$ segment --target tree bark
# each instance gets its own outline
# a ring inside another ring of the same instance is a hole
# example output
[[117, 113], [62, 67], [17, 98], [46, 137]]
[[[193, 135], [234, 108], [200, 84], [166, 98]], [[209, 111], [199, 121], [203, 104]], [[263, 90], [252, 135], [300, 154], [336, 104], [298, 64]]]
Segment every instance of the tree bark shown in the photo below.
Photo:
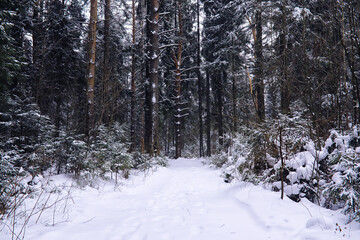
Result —
[[216, 88], [217, 94], [217, 105], [218, 109], [217, 116], [218, 132], [219, 138], [219, 145], [222, 146], [224, 142], [223, 139], [224, 139], [224, 135], [223, 116], [223, 90], [226, 77], [227, 79], [226, 73], [225, 71], [221, 71], [219, 74], [218, 80], [217, 83], [217, 90]]
[[350, 54], [346, 47], [346, 45], [344, 42], [343, 46], [345, 50], [345, 55], [347, 59], [351, 73], [353, 86], [353, 100], [354, 122], [355, 124], [359, 123], [360, 115], [359, 105], [360, 103], [360, 96], [359, 79], [356, 68], [355, 63], [357, 63], [356, 58], [356, 54], [358, 59], [360, 56], [360, 40], [359, 23], [358, 19], [360, 18], [360, 13], [356, 14], [356, 10], [359, 10], [359, 8], [355, 9], [354, 7], [360, 5], [353, 3], [349, 4], [348, 13], [349, 17], [350, 33], [351, 38], [350, 39], [351, 47]]
[[[146, 29], [144, 25], [144, 19], [146, 16], [146, 4], [145, 0], [140, 0], [139, 3], [139, 9], [140, 27], [141, 29], [140, 46], [141, 55], [140, 59], [145, 59], [145, 41]], [[145, 115], [146, 109], [146, 103], [145, 99], [146, 99], [146, 95], [142, 98], [140, 100], [141, 111], [140, 116], [140, 150], [142, 154], [144, 153], [146, 148], [145, 143], [145, 121], [146, 113]], [[142, 85], [142, 88], [144, 91], [146, 93], [146, 75], [144, 78], [144, 73], [147, 74], [147, 64], [141, 64], [141, 72], [139, 75], [140, 81]]]
[[151, 87], [150, 85], [151, 94], [152, 114], [153, 123], [152, 126], [152, 140], [151, 155], [157, 156], [159, 153], [159, 101], [158, 103], [159, 97], [159, 89], [158, 85], [159, 73], [158, 74], [159, 66], [159, 27], [158, 23], [159, 19], [159, 0], [151, 0], [150, 9], [149, 30], [150, 28], [150, 49], [149, 53], [150, 63], [150, 79]]
[[130, 126], [131, 124], [130, 131], [130, 135], [131, 143], [129, 151], [131, 152], [134, 151], [135, 145], [136, 145], [135, 124], [135, 115], [136, 95], [136, 89], [135, 80], [136, 76], [135, 61], [135, 51], [136, 35], [135, 14], [135, 0], [132, 0], [132, 51], [131, 78], [131, 113]]
[[232, 71], [232, 124], [232, 134], [234, 134], [237, 130], [237, 123], [238, 119], [237, 116], [237, 90], [235, 73], [234, 58], [233, 53], [232, 55], [231, 69]]
[[179, 39], [178, 44], [177, 55], [173, 50], [173, 54], [175, 66], [176, 70], [175, 69], [176, 77], [175, 75], [176, 88], [175, 92], [176, 92], [176, 99], [175, 120], [175, 132], [176, 136], [175, 141], [175, 158], [177, 158], [181, 157], [181, 151], [182, 145], [181, 140], [182, 142], [181, 129], [182, 116], [181, 111], [182, 111], [181, 106], [181, 73], [182, 53], [183, 43], [182, 39], [183, 33], [182, 14], [181, 9], [182, 5], [181, 4], [181, 0], [177, 0], [178, 20], [178, 33]]
[[210, 78], [208, 70], [206, 73], [206, 126], [207, 144], [207, 154], [206, 154], [209, 158], [211, 155], [211, 118], [210, 99]]
[[263, 70], [263, 57], [262, 34], [262, 8], [261, 4], [262, 0], [257, 0], [258, 5], [257, 8], [255, 17], [256, 31], [256, 39], [254, 48], [255, 52], [255, 74], [254, 78], [255, 92], [255, 98], [257, 109], [256, 108], [258, 120], [261, 122], [265, 119], [265, 112], [264, 93]]
[[41, 41], [40, 37], [41, 31], [42, 22], [43, 6], [43, 0], [37, 0], [34, 5], [33, 8], [33, 27], [32, 31], [33, 45], [33, 64], [37, 64], [41, 57]]
[[42, 37], [43, 24], [42, 20], [44, 8], [43, 0], [37, 0], [34, 5], [33, 10], [33, 26], [32, 30], [33, 50], [33, 63], [36, 81], [36, 90], [35, 95], [36, 101], [39, 105], [41, 110], [43, 110], [43, 103], [41, 91], [42, 91], [43, 79], [43, 71], [44, 73], [43, 65], [44, 57], [42, 53], [44, 47], [44, 43], [42, 41], [43, 35]]
[[290, 87], [288, 75], [288, 58], [287, 37], [288, 33], [287, 28], [287, 0], [283, 0], [283, 4], [281, 8], [282, 14], [282, 33], [280, 42], [282, 50], [282, 60], [281, 93], [281, 112], [284, 114], [289, 114], [290, 112], [290, 91], [289, 87]]
[[97, 14], [97, 0], [91, 0], [90, 11], [89, 33], [88, 46], [88, 63], [87, 86], [87, 94], [86, 92], [87, 99], [86, 103], [87, 105], [86, 128], [87, 130], [86, 133], [89, 137], [91, 132], [94, 127], [94, 99], [95, 77], [95, 66], [96, 36]]
[[283, 127], [279, 126], [279, 151], [281, 162], [280, 174], [281, 178], [281, 199], [285, 198], [284, 197], [284, 171], [285, 163], [283, 154], [282, 141], [282, 128]]
[[149, 53], [150, 53], [152, 47], [150, 43], [151, 35], [151, 23], [149, 18], [151, 14], [151, 2], [147, 0], [144, 3], [144, 8], [146, 11], [146, 16], [143, 17], [148, 20], [146, 20], [146, 45], [145, 43], [146, 49], [144, 55], [146, 57], [145, 72], [144, 91], [145, 95], [144, 104], [144, 141], [145, 151], [149, 154], [151, 154], [152, 150], [153, 123], [153, 113], [152, 92], [150, 78], [151, 73], [150, 62], [151, 61]]
[[201, 61], [200, 34], [200, 0], [197, 0], [197, 64], [198, 70], [197, 68], [198, 84], [198, 95], [199, 115], [199, 153], [200, 157], [204, 156], [203, 137], [203, 123], [202, 114], [203, 110], [202, 103], [202, 94], [203, 94], [202, 90], [202, 86], [201, 65]]
[[105, 0], [105, 10], [104, 15], [105, 13], [104, 32], [104, 53], [103, 70], [104, 68], [102, 83], [102, 106], [101, 104], [102, 110], [102, 114], [101, 119], [102, 123], [107, 124], [109, 124], [110, 119], [109, 115], [110, 113], [111, 97], [109, 96], [110, 92], [109, 90], [110, 86], [109, 82], [111, 73], [110, 62], [110, 39], [111, 5], [111, 0]]

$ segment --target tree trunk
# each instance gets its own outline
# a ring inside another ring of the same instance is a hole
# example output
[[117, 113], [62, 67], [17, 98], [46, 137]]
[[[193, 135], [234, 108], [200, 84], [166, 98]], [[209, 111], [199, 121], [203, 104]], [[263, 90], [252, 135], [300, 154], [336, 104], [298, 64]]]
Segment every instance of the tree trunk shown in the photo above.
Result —
[[[356, 36], [357, 32], [356, 23], [356, 19], [354, 13], [354, 9], [351, 7], [349, 7], [348, 10], [350, 33], [350, 44], [349, 48], [346, 44], [344, 36], [341, 39], [341, 41], [345, 57], [348, 64], [348, 67], [350, 71], [352, 84], [353, 85], [352, 89], [353, 101], [353, 112], [354, 124], [359, 123], [360, 115], [359, 107], [360, 99], [360, 93], [359, 78], [357, 77], [355, 64], [356, 62], [355, 58], [356, 54], [354, 47], [356, 47], [357, 43], [359, 46], [360, 44], [356, 42], [357, 40], [355, 36]], [[359, 56], [360, 54], [360, 48], [359, 50]]]
[[111, 10], [111, 0], [105, 0], [105, 10], [104, 15], [105, 13], [104, 32], [104, 53], [103, 70], [104, 68], [102, 83], [102, 105], [101, 103], [102, 110], [102, 114], [101, 119], [102, 123], [107, 124], [109, 123], [110, 118], [109, 116], [110, 112], [111, 98], [109, 97], [110, 91], [109, 92], [110, 85], [109, 83], [111, 71], [110, 64], [110, 32]]
[[36, 65], [41, 57], [41, 39], [40, 39], [42, 23], [43, 5], [43, 0], [39, 0], [35, 2], [33, 9], [33, 21], [34, 23], [32, 31], [33, 45], [33, 63]]
[[179, 33], [178, 34], [179, 38], [177, 55], [173, 50], [174, 64], [175, 62], [176, 71], [175, 69], [176, 74], [175, 78], [176, 86], [176, 95], [175, 120], [175, 130], [176, 134], [175, 145], [175, 158], [177, 158], [181, 157], [182, 140], [181, 131], [182, 114], [181, 99], [181, 72], [182, 54], [183, 40], [182, 42], [183, 30], [182, 20], [181, 5], [181, 0], [177, 0], [178, 18], [178, 28]]
[[360, 112], [359, 108], [360, 100], [359, 75], [357, 74], [358, 70], [355, 65], [358, 61], [356, 61], [356, 54], [358, 59], [360, 56], [360, 48], [359, 23], [358, 19], [360, 18], [360, 14], [356, 15], [355, 3], [349, 5], [348, 13], [349, 17], [350, 32], [351, 38], [351, 52], [350, 54], [347, 52], [345, 43], [343, 44], [345, 49], [345, 55], [347, 55], [349, 66], [351, 73], [353, 85], [353, 102], [354, 120], [355, 124], [359, 122], [360, 116]]
[[135, 32], [136, 34], [135, 15], [135, 0], [132, 0], [132, 54], [131, 75], [131, 113], [130, 126], [131, 124], [130, 131], [130, 135], [131, 143], [129, 151], [131, 152], [134, 150], [136, 142], [135, 127], [135, 115], [136, 95], [136, 89], [135, 80], [136, 76], [135, 61], [135, 47], [136, 39]]
[[201, 61], [200, 34], [200, 2], [201, 1], [197, 0], [197, 64], [198, 70], [197, 68], [198, 84], [198, 91], [199, 119], [199, 153], [200, 157], [204, 156], [203, 137], [203, 123], [202, 114], [203, 110], [202, 103], [202, 94], [203, 94], [202, 90], [202, 86], [201, 65]]
[[61, 92], [59, 86], [56, 86], [55, 89], [55, 95], [56, 93], [55, 100], [56, 105], [55, 118], [55, 137], [59, 137], [60, 135], [61, 116]]
[[281, 199], [285, 198], [284, 197], [284, 171], [285, 163], [283, 154], [282, 141], [282, 128], [283, 127], [279, 126], [279, 151], [281, 162], [281, 170], [280, 174], [281, 178]]
[[210, 99], [210, 78], [208, 70], [206, 73], [206, 126], [207, 144], [207, 154], [206, 154], [209, 158], [211, 155], [211, 118]]
[[42, 41], [42, 36], [43, 24], [42, 20], [44, 8], [43, 0], [39, 0], [35, 2], [33, 13], [33, 26], [32, 30], [33, 50], [33, 63], [36, 81], [36, 91], [35, 96], [36, 100], [39, 105], [41, 110], [43, 110], [43, 103], [41, 91], [42, 91], [43, 73], [44, 69], [43, 68], [43, 64], [44, 58], [42, 52], [44, 47], [44, 43]]
[[[144, 20], [146, 16], [146, 4], [145, 0], [140, 0], [139, 3], [139, 14], [141, 32], [140, 41], [140, 47], [141, 55], [140, 59], [145, 59], [145, 39], [147, 28], [145, 28], [144, 24]], [[140, 150], [142, 154], [144, 153], [146, 149], [145, 140], [146, 135], [145, 137], [146, 132], [145, 130], [146, 104], [146, 95], [140, 99], [140, 106], [141, 110], [140, 117]], [[141, 82], [143, 91], [146, 93], [146, 86], [147, 69], [147, 64], [141, 64], [141, 73], [139, 74], [140, 82]], [[145, 73], [145, 78], [144, 76]]]
[[150, 1], [145, 1], [146, 16], [143, 18], [147, 19], [146, 24], [146, 53], [144, 53], [144, 56], [148, 55], [146, 59], [145, 70], [144, 93], [145, 91], [144, 114], [144, 139], [145, 151], [150, 155], [152, 151], [153, 123], [153, 116], [152, 89], [152, 85], [150, 81], [151, 70], [150, 63], [151, 61], [149, 53], [150, 53], [152, 46], [150, 43], [152, 38], [151, 33], [151, 20], [148, 19], [151, 14], [152, 5]]
[[237, 130], [237, 93], [236, 79], [235, 74], [234, 57], [232, 54], [232, 60], [231, 64], [232, 72], [232, 134], [234, 134]]
[[254, 78], [255, 92], [255, 98], [257, 109], [256, 108], [258, 120], [261, 122], [265, 119], [265, 112], [264, 93], [263, 70], [263, 57], [262, 34], [262, 10], [261, 1], [263, 0], [257, 0], [258, 4], [255, 17], [256, 31], [255, 51], [255, 74]]
[[151, 94], [152, 114], [153, 123], [152, 126], [152, 141], [151, 154], [157, 156], [159, 153], [159, 102], [158, 104], [159, 96], [159, 89], [158, 85], [159, 73], [158, 74], [159, 66], [159, 27], [158, 23], [159, 19], [159, 0], [151, 0], [150, 9], [149, 30], [150, 28], [150, 49], [149, 53], [150, 63], [150, 81], [151, 85], [150, 89]]
[[224, 142], [223, 139], [224, 139], [224, 135], [223, 116], [223, 90], [226, 77], [226, 73], [225, 71], [221, 71], [219, 74], [217, 85], [217, 90], [216, 88], [217, 94], [217, 105], [218, 109], [217, 118], [218, 129], [219, 141], [219, 145], [222, 146]]
[[97, 14], [97, 0], [91, 0], [90, 11], [89, 33], [88, 46], [88, 63], [87, 86], [87, 94], [86, 92], [87, 99], [86, 103], [87, 105], [86, 128], [87, 130], [86, 133], [89, 137], [91, 132], [94, 127], [94, 99], [95, 77], [95, 62], [96, 40], [96, 36]]
[[288, 75], [288, 58], [287, 37], [287, 33], [288, 35], [287, 28], [287, 0], [283, 0], [282, 11], [282, 33], [280, 42], [282, 50], [282, 60], [281, 93], [281, 112], [284, 114], [289, 114], [290, 112], [290, 91], [289, 87], [290, 87]]

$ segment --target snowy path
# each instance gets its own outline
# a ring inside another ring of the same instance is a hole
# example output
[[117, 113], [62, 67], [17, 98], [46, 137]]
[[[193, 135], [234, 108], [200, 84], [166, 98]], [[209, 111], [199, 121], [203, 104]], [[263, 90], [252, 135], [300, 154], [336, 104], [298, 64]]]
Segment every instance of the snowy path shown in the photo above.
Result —
[[[219, 176], [221, 172], [202, 165], [200, 159], [180, 159], [171, 161], [169, 168], [161, 168], [145, 177], [141, 176], [134, 176], [119, 190], [114, 191], [112, 184], [107, 183], [100, 191], [89, 188], [85, 190], [76, 190], [74, 197], [75, 205], [72, 206], [68, 221], [58, 223], [53, 226], [47, 226], [53, 219], [52, 213], [45, 214], [40, 223], [30, 225], [27, 230], [25, 239], [32, 240], [180, 240], [263, 240], [269, 239], [284, 240], [302, 240], [360, 239], [360, 232], [357, 224], [353, 224], [352, 229], [345, 229], [346, 218], [338, 212], [330, 211], [316, 206], [304, 200], [300, 203], [295, 203], [288, 199], [281, 201], [278, 193], [271, 192], [245, 183], [235, 184], [226, 184]], [[336, 222], [344, 229], [341, 233], [336, 230]]]

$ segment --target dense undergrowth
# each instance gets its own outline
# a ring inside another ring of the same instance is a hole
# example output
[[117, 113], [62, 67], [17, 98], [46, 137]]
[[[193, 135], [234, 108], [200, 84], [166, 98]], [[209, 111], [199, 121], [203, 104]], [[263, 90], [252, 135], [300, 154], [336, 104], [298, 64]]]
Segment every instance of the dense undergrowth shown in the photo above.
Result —
[[254, 128], [244, 128], [242, 132], [231, 137], [232, 145], [227, 152], [222, 152], [211, 157], [211, 161], [215, 166], [223, 168], [225, 181], [229, 182], [234, 178], [262, 185], [287, 196], [297, 202], [302, 198], [306, 198], [315, 203], [330, 209], [341, 209], [349, 217], [349, 221], [360, 221], [360, 189], [359, 185], [360, 177], [360, 130], [357, 125], [345, 131], [330, 130], [326, 139], [317, 138], [308, 122], [296, 117], [281, 116], [277, 119], [263, 124]]
[[60, 174], [69, 174], [80, 183], [90, 185], [98, 178], [112, 178], [116, 180], [120, 178], [128, 178], [131, 170], [145, 171], [157, 166], [166, 166], [166, 157], [151, 157], [146, 154], [141, 154], [137, 152], [129, 153], [126, 126], [117, 124], [107, 127], [103, 125], [97, 127], [92, 138], [88, 139], [82, 135], [70, 132], [61, 131], [58, 137], [53, 138], [55, 129], [46, 116], [41, 115], [36, 105], [32, 105], [27, 111], [13, 112], [6, 116], [1, 114], [1, 127], [7, 130], [0, 142], [0, 214], [1, 218], [8, 216], [20, 203], [19, 199], [23, 199], [31, 195], [35, 183], [34, 179], [47, 177]]

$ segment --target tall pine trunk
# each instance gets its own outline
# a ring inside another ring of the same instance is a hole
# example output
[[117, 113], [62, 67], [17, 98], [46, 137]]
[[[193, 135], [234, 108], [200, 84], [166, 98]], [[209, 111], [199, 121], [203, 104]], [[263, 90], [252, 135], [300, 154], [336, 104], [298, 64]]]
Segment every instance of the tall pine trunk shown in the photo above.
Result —
[[[141, 72], [139, 75], [140, 81], [142, 85], [142, 89], [145, 93], [144, 97], [140, 98], [140, 106], [141, 110], [140, 117], [140, 151], [143, 155], [146, 149], [145, 141], [146, 135], [146, 123], [145, 125], [146, 115], [146, 83], [145, 83], [147, 75], [147, 64], [141, 64], [140, 70]], [[140, 39], [140, 52], [141, 56], [140, 59], [147, 61], [147, 59], [145, 59], [145, 39], [147, 31], [147, 27], [145, 27], [144, 18], [145, 20], [146, 14], [146, 0], [140, 0], [138, 8], [139, 8], [138, 15], [139, 15], [140, 23], [141, 34]]]
[[144, 92], [144, 141], [145, 151], [150, 154], [152, 152], [153, 120], [153, 116], [152, 89], [151, 91], [152, 86], [150, 78], [151, 72], [150, 63], [151, 61], [149, 53], [150, 53], [152, 46], [150, 42], [152, 37], [151, 34], [151, 22], [150, 18], [152, 6], [150, 1], [147, 0], [143, 3], [145, 4], [144, 8], [146, 11], [146, 16], [144, 16], [146, 20], [146, 41], [145, 45], [146, 47], [144, 55], [146, 57], [145, 71]]
[[101, 119], [102, 123], [107, 124], [109, 124], [110, 118], [110, 106], [112, 105], [110, 95], [109, 97], [110, 91], [109, 92], [110, 86], [110, 76], [111, 72], [110, 63], [110, 39], [111, 5], [111, 0], [105, 0], [105, 8], [104, 15], [105, 13], [104, 32], [104, 55], [103, 68], [102, 87], [103, 87], [102, 92], [102, 114]]
[[217, 124], [219, 139], [218, 139], [220, 147], [221, 146], [222, 146], [224, 142], [223, 140], [224, 138], [224, 132], [223, 113], [223, 88], [224, 88], [227, 76], [225, 71], [220, 71], [218, 77], [216, 86], [217, 104]]
[[234, 56], [232, 53], [231, 71], [232, 69], [232, 134], [234, 134], [237, 130], [237, 120], [238, 122], [237, 115], [237, 87], [235, 73], [235, 69]]
[[281, 6], [282, 14], [282, 32], [280, 41], [282, 52], [282, 63], [281, 70], [282, 68], [281, 85], [281, 112], [284, 114], [289, 114], [290, 112], [290, 87], [288, 73], [288, 58], [287, 37], [288, 33], [287, 28], [287, 1], [285, 0], [283, 1], [283, 5]]
[[182, 118], [181, 99], [181, 72], [182, 54], [183, 40], [182, 42], [183, 31], [182, 14], [181, 10], [182, 12], [181, 6], [182, 8], [181, 0], [177, 0], [178, 18], [178, 29], [179, 33], [178, 34], [179, 38], [178, 45], [177, 54], [173, 51], [174, 62], [176, 67], [175, 71], [176, 75], [175, 78], [176, 86], [175, 93], [176, 91], [175, 124], [175, 158], [177, 158], [181, 157], [182, 140], [181, 127]]
[[262, 37], [263, 39], [262, 32], [262, 8], [261, 4], [262, 0], [257, 0], [258, 5], [257, 8], [255, 16], [256, 32], [256, 39], [254, 48], [255, 52], [255, 74], [254, 79], [256, 108], [258, 120], [261, 122], [265, 119], [265, 112], [264, 93], [263, 70], [263, 54]]
[[210, 78], [208, 70], [206, 73], [206, 126], [207, 144], [207, 154], [206, 154], [209, 158], [211, 155], [211, 118], [210, 99]]
[[150, 85], [151, 100], [152, 110], [151, 114], [152, 116], [152, 127], [151, 150], [151, 154], [159, 155], [159, 101], [159, 89], [158, 85], [159, 75], [159, 26], [158, 22], [159, 20], [159, 0], [151, 0], [150, 8], [149, 29], [150, 44], [149, 59], [150, 62], [149, 67]]
[[129, 151], [131, 152], [134, 150], [136, 142], [135, 127], [135, 115], [136, 95], [136, 89], [135, 80], [136, 76], [135, 61], [135, 47], [136, 39], [135, 32], [136, 34], [135, 17], [135, 0], [132, 0], [132, 53], [131, 74], [131, 112], [130, 127], [131, 125], [130, 133], [131, 143]]
[[90, 11], [89, 33], [88, 44], [88, 64], [87, 85], [86, 102], [87, 106], [86, 125], [86, 132], [87, 136], [90, 136], [91, 132], [94, 127], [95, 122], [94, 119], [94, 100], [95, 78], [95, 65], [96, 37], [97, 15], [97, 0], [91, 0]]
[[199, 115], [199, 153], [200, 157], [204, 156], [203, 137], [203, 121], [202, 116], [203, 112], [202, 99], [203, 92], [202, 87], [201, 64], [201, 60], [200, 35], [200, 0], [197, 0], [197, 67], [198, 87], [198, 95]]
[[33, 63], [35, 75], [36, 87], [35, 97], [37, 102], [39, 105], [41, 110], [43, 110], [44, 102], [42, 94], [43, 85], [44, 61], [44, 56], [43, 52], [45, 47], [43, 40], [43, 24], [44, 4], [43, 0], [39, 0], [35, 2], [33, 10], [33, 27], [32, 31], [33, 49]]

